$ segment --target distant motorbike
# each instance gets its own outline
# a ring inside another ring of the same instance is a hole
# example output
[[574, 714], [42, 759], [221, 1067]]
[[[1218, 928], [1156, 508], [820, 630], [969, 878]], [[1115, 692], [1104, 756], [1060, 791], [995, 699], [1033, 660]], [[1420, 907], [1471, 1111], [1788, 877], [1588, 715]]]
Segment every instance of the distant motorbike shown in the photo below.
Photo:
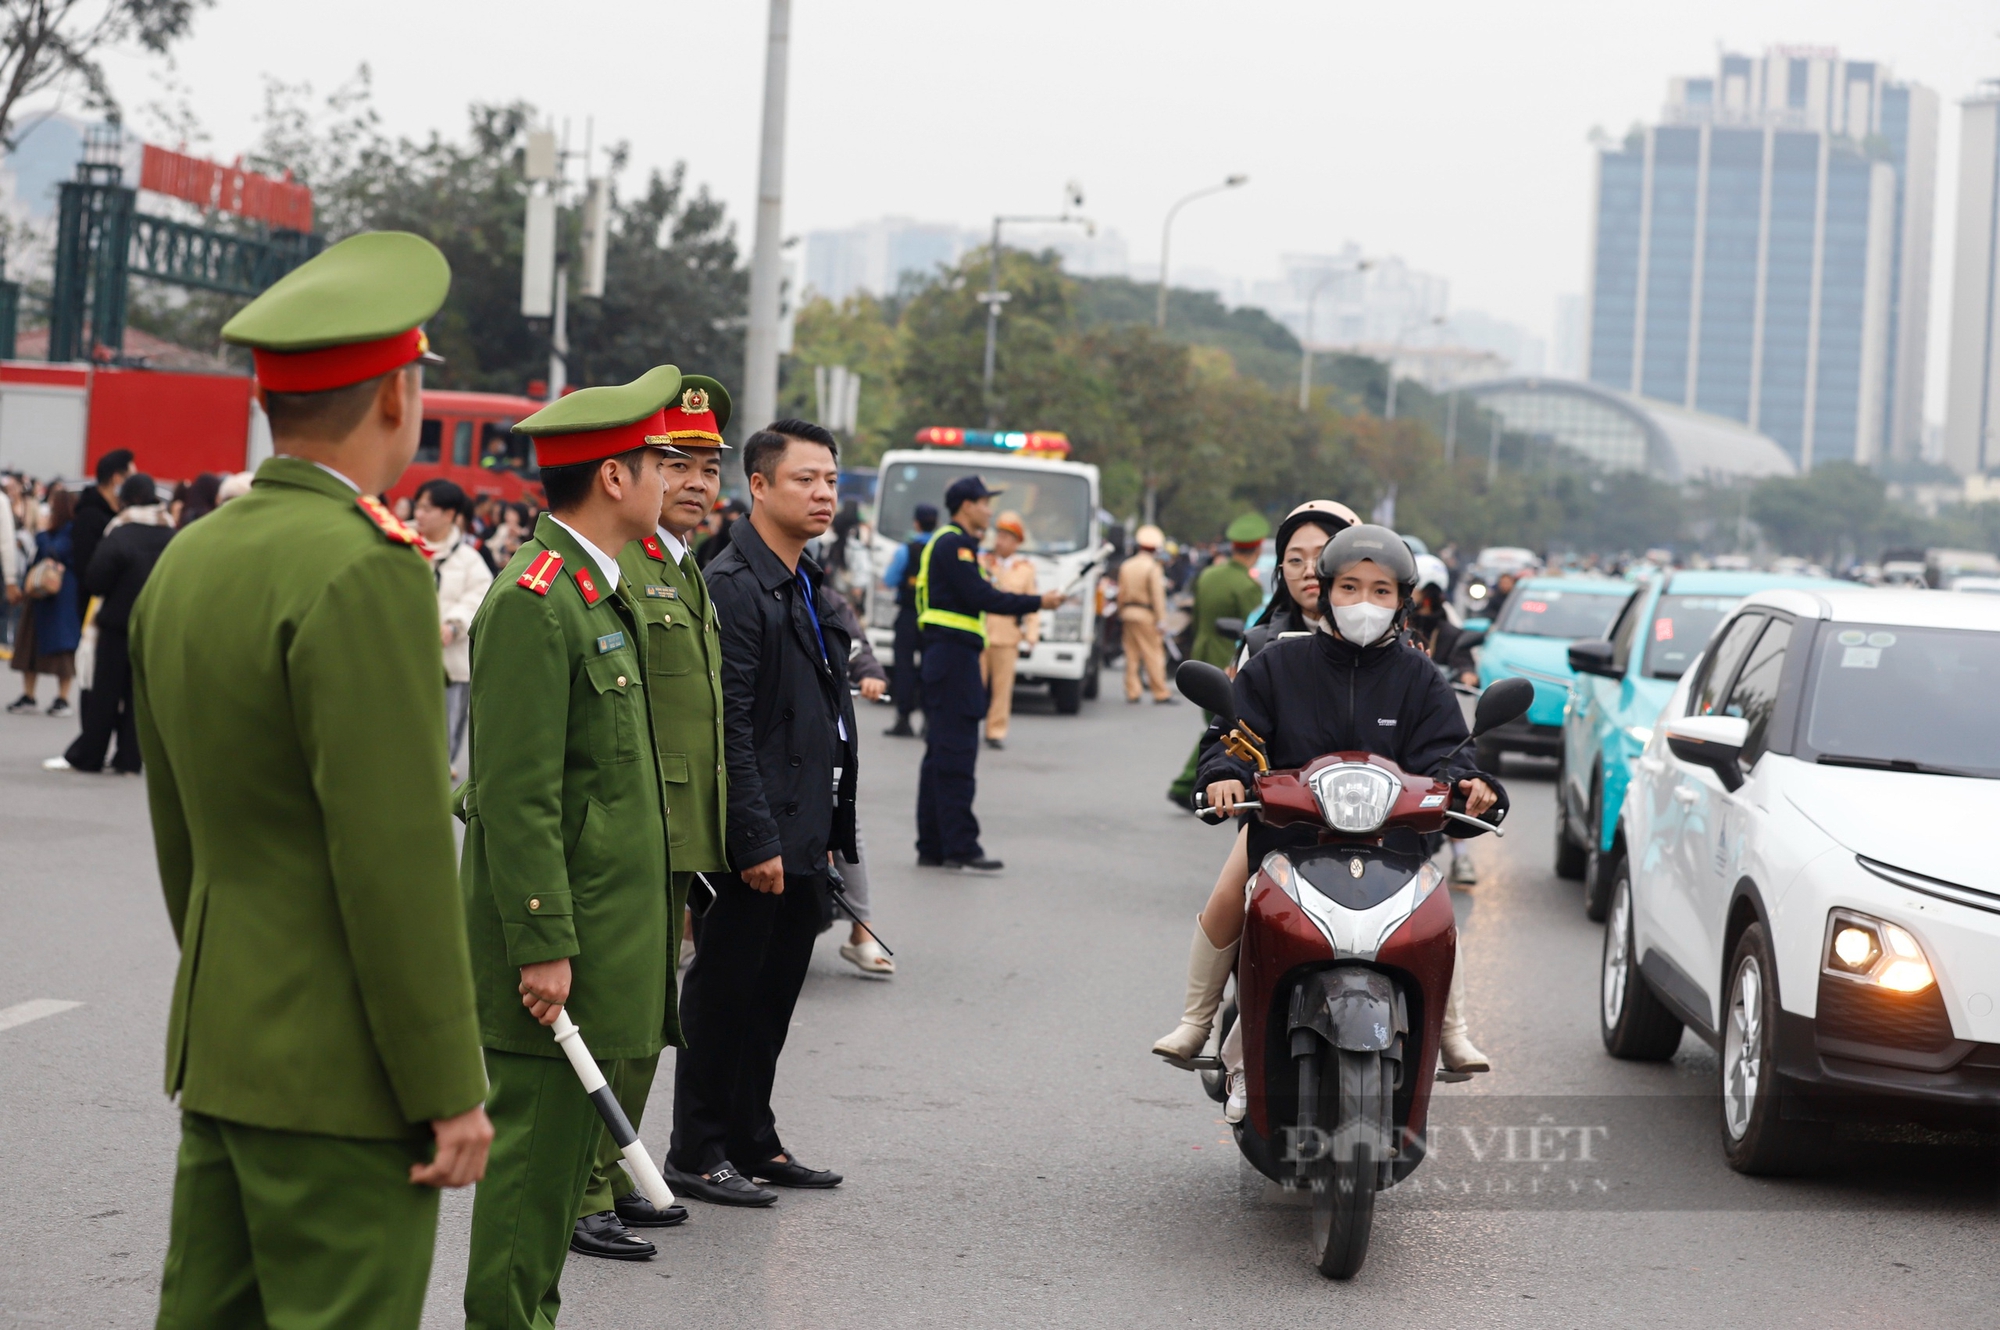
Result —
[[[1352, 1278], [1365, 1261], [1376, 1193], [1409, 1176], [1424, 1157], [1427, 1114], [1455, 955], [1456, 931], [1449, 895], [1424, 850], [1423, 837], [1442, 831], [1461, 836], [1499, 829], [1462, 811], [1463, 800], [1448, 781], [1406, 773], [1385, 757], [1361, 752], [1328, 753], [1295, 770], [1267, 770], [1261, 739], [1239, 724], [1229, 676], [1205, 662], [1189, 661], [1175, 675], [1182, 694], [1223, 721], [1226, 746], [1260, 768], [1244, 808], [1272, 826], [1316, 825], [1317, 846], [1269, 853], [1253, 875], [1238, 964], [1234, 1019], [1240, 1019], [1249, 1113], [1233, 1130], [1241, 1152], [1256, 1169], [1282, 1186], [1311, 1190], [1313, 1256], [1320, 1273], [1338, 1279]], [[1525, 714], [1534, 697], [1526, 679], [1507, 679], [1485, 690], [1476, 707], [1472, 738]]]

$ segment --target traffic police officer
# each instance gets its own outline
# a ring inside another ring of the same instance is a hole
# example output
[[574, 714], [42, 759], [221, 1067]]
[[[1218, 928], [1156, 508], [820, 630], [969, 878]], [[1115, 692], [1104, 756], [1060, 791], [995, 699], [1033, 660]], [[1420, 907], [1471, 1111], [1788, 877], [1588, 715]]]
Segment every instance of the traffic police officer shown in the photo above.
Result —
[[281, 279], [223, 327], [225, 340], [253, 348], [257, 396], [271, 423], [274, 447], [247, 494], [174, 538], [138, 600], [129, 627], [135, 706], [161, 881], [182, 957], [170, 1007], [165, 1089], [180, 1096], [182, 1129], [158, 1325], [172, 1330], [257, 1324], [417, 1327], [435, 1244], [439, 1188], [478, 1180], [491, 1137], [449, 820], [441, 657], [433, 578], [416, 536], [372, 496], [393, 486], [418, 447], [425, 338], [418, 327], [442, 306], [449, 265], [432, 244], [409, 233], [364, 233], [337, 244]]
[[[1239, 618], [1245, 625], [1263, 602], [1264, 590], [1251, 574], [1271, 530], [1268, 519], [1254, 511], [1237, 516], [1224, 531], [1231, 548], [1231, 558], [1213, 563], [1196, 577], [1192, 615], [1195, 631], [1188, 657], [1226, 668], [1231, 667], [1238, 643], [1217, 628], [1219, 618]], [[1168, 800], [1190, 809], [1201, 748], [1199, 740], [1184, 769], [1169, 788]]]
[[[678, 957], [683, 910], [694, 873], [724, 872], [726, 787], [722, 757], [721, 660], [715, 613], [688, 541], [699, 531], [720, 489], [720, 452], [732, 405], [726, 389], [712, 378], [687, 374], [680, 379], [680, 396], [667, 408], [665, 433], [681, 455], [667, 456], [665, 488], [655, 533], [625, 546], [617, 558], [623, 579], [639, 590], [638, 609], [646, 639], [646, 689], [661, 776], [666, 792], [671, 872], [670, 956]], [[604, 1133], [571, 1241], [572, 1252], [630, 1260], [652, 1254], [652, 1246], [619, 1228], [669, 1227], [686, 1219], [685, 1206], [657, 1212], [622, 1167], [617, 1143]], [[639, 1126], [659, 1063], [656, 1055], [622, 1060], [610, 1083], [635, 1129]], [[680, 1043], [676, 995], [668, 993], [669, 1041]]]
[[884, 732], [886, 737], [915, 737], [909, 715], [920, 706], [920, 685], [915, 579], [924, 548], [937, 527], [937, 509], [929, 503], [917, 503], [912, 511], [915, 533], [892, 558], [884, 574], [883, 583], [894, 588], [897, 613], [894, 623], [892, 693], [897, 717], [892, 727]]
[[926, 717], [926, 748], [920, 771], [917, 815], [919, 864], [988, 873], [1000, 871], [1002, 862], [987, 857], [979, 842], [979, 824], [972, 810], [980, 727], [988, 711], [988, 695], [979, 664], [986, 645], [985, 614], [1020, 615], [1055, 609], [1066, 597], [1055, 589], [1038, 596], [1000, 592], [989, 584], [977, 550], [992, 518], [991, 497], [1004, 491], [989, 489], [979, 476], [967, 476], [951, 483], [944, 502], [951, 521], [937, 529], [920, 556], [915, 590], [922, 652], [923, 707]]
[[604, 1127], [547, 1027], [565, 1007], [613, 1085], [633, 1083], [623, 1060], [647, 1062], [677, 1033], [672, 1002], [674, 905], [669, 878], [667, 804], [647, 691], [649, 652], [643, 587], [621, 571], [616, 553], [655, 531], [663, 500], [663, 456], [673, 450], [665, 408], [683, 397], [679, 370], [662, 365], [627, 385], [586, 388], [554, 402], [514, 427], [533, 438], [549, 510], [497, 579], [471, 624], [470, 777], [458, 796], [466, 831], [461, 875], [495, 1135], [491, 1167], [474, 1200], [465, 1304], [467, 1330], [525, 1330], [554, 1324], [560, 1304], [558, 1282]]

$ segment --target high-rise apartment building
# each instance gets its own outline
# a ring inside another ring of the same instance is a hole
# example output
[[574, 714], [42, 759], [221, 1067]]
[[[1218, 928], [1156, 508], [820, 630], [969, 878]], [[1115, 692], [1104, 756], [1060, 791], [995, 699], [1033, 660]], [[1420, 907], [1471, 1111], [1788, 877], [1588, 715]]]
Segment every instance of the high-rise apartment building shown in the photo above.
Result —
[[1943, 460], [1963, 476], [2000, 470], [2000, 336], [2000, 199], [2000, 81], [1995, 81], [1962, 104], [1955, 253], [1952, 274], [1953, 297]]
[[949, 224], [924, 223], [907, 218], [887, 217], [841, 230], [812, 231], [806, 237], [805, 286], [809, 292], [836, 301], [861, 292], [879, 297], [894, 294], [905, 275], [931, 276], [939, 267], [952, 265], [968, 249], [980, 243], [978, 235]]
[[1921, 445], [1938, 105], [1930, 89], [1893, 81], [1879, 63], [1844, 60], [1833, 50], [1779, 47], [1760, 57], [1724, 54], [1715, 77], [1674, 79], [1661, 121], [1599, 151], [1587, 348], [1589, 378], [1596, 383], [1736, 420], [1777, 440], [1803, 469], [1832, 458], [1863, 462], [1918, 455]]

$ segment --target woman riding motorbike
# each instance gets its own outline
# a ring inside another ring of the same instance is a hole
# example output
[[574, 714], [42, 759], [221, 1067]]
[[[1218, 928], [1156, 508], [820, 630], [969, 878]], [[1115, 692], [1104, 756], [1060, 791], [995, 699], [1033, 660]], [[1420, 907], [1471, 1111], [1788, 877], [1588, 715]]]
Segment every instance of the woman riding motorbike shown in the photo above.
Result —
[[[1414, 559], [1400, 537], [1380, 526], [1356, 524], [1331, 537], [1320, 551], [1316, 565], [1320, 614], [1312, 636], [1277, 641], [1244, 663], [1235, 689], [1241, 722], [1264, 739], [1272, 767], [1296, 767], [1332, 751], [1370, 751], [1388, 757], [1409, 772], [1448, 778], [1465, 797], [1468, 814], [1504, 816], [1508, 801], [1497, 780], [1472, 766], [1465, 723], [1453, 692], [1425, 655], [1402, 640], [1402, 623], [1417, 576]], [[1187, 1004], [1181, 1025], [1154, 1048], [1162, 1056], [1184, 1065], [1205, 1042], [1242, 934], [1248, 865], [1275, 849], [1316, 842], [1317, 833], [1307, 827], [1272, 828], [1254, 819], [1200, 919], [1191, 956]], [[1216, 811], [1227, 813], [1241, 800], [1255, 769], [1223, 750], [1217, 725], [1203, 751], [1198, 780]], [[1455, 972], [1441, 1040], [1442, 1061], [1450, 1071], [1485, 1071], [1491, 1065], [1465, 1034], [1461, 977]], [[1226, 1042], [1222, 1055], [1230, 1073], [1227, 1117], [1240, 1121], [1246, 1103], [1239, 1058]]]

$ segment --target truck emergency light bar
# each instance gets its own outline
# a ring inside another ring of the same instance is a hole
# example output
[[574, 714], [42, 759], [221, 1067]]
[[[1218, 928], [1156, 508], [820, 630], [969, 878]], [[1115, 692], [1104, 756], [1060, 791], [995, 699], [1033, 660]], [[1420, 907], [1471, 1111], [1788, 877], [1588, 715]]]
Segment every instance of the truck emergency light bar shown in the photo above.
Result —
[[923, 446], [1001, 451], [1065, 457], [1070, 453], [1070, 443], [1065, 434], [1058, 432], [1013, 432], [935, 427], [929, 427], [916, 431], [915, 442]]

